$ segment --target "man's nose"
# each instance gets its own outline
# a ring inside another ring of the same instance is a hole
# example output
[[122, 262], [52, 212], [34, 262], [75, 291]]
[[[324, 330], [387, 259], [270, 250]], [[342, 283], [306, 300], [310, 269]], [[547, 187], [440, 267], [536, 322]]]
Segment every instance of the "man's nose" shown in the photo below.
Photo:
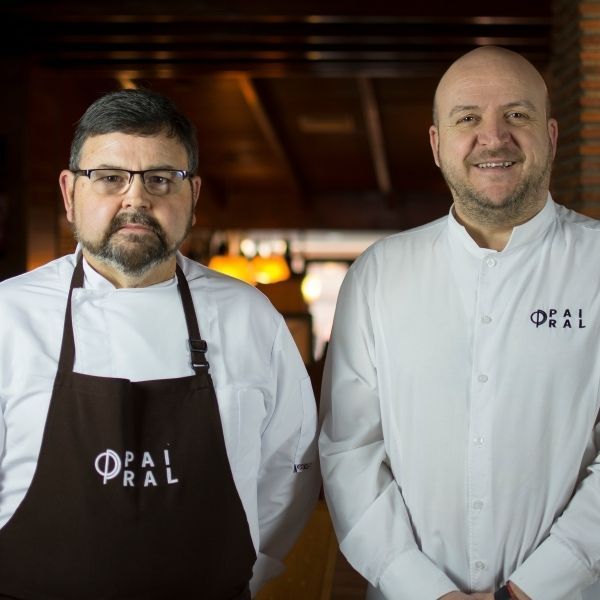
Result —
[[487, 119], [483, 119], [480, 124], [478, 130], [478, 140], [481, 145], [492, 147], [505, 145], [511, 138], [510, 131], [508, 125], [502, 117], [488, 117]]
[[151, 204], [151, 195], [146, 191], [141, 174], [134, 174], [127, 190], [123, 193], [122, 202], [123, 208], [150, 208]]

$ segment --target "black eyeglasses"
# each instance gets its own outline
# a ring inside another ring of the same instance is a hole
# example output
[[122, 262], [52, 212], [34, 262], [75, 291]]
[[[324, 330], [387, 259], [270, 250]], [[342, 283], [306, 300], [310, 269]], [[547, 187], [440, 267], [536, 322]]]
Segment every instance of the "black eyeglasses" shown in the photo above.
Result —
[[158, 196], [165, 196], [179, 192], [184, 180], [192, 178], [192, 173], [184, 170], [156, 169], [133, 171], [122, 169], [112, 169], [103, 168], [99, 169], [76, 170], [72, 172], [76, 175], [89, 177], [94, 191], [100, 195], [117, 195], [125, 193], [129, 188], [135, 175], [140, 175], [145, 189], [150, 194]]

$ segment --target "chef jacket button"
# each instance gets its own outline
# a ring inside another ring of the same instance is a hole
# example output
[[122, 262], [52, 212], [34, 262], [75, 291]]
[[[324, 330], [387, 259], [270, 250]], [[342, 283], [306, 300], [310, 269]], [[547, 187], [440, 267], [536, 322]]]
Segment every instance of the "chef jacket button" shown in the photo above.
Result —
[[473, 443], [478, 446], [480, 446], [484, 445], [485, 442], [485, 438], [482, 436], [478, 436], [473, 439]]
[[481, 318], [481, 322], [485, 324], [487, 324], [491, 323], [492, 319], [489, 315], [485, 315]]
[[474, 565], [477, 570], [483, 570], [487, 567], [486, 566], [485, 562], [478, 560], [479, 561], [475, 561]]
[[486, 260], [486, 263], [488, 267], [492, 267], [496, 266], [497, 262], [497, 260], [496, 259], [492, 257], [488, 257]]
[[472, 504], [473, 509], [477, 510], [481, 510], [483, 508], [484, 504], [482, 500], [475, 500]]
[[477, 379], [480, 383], [486, 383], [488, 380], [488, 376], [484, 374], [480, 374]]

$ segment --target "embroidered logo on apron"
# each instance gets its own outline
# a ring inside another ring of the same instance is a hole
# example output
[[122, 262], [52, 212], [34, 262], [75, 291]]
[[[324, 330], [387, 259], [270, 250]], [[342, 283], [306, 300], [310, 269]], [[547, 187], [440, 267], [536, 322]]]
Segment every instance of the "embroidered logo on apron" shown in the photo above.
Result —
[[122, 455], [111, 449], [107, 449], [98, 454], [94, 462], [95, 469], [102, 479], [104, 486], [108, 481], [121, 476], [122, 487], [156, 487], [162, 484], [171, 485], [179, 483], [179, 479], [174, 476], [171, 465], [169, 450], [164, 448], [160, 460], [156, 460], [150, 451], [145, 451], [137, 455], [132, 451], [126, 450]]

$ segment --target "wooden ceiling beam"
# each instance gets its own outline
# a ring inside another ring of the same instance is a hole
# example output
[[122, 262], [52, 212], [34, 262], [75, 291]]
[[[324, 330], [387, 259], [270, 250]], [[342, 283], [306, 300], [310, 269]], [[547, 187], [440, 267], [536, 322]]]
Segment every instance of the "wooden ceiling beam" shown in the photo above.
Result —
[[365, 121], [366, 128], [370, 151], [379, 191], [384, 197], [389, 198], [392, 191], [392, 187], [381, 119], [379, 108], [375, 94], [372, 81], [364, 76], [357, 79], [359, 89], [361, 104]]
[[268, 143], [269, 146], [278, 159], [288, 178], [294, 192], [298, 198], [305, 198], [304, 187], [300, 177], [295, 168], [291, 159], [279, 134], [264, 107], [253, 80], [248, 76], [238, 74], [237, 79], [240, 90], [262, 134]]

